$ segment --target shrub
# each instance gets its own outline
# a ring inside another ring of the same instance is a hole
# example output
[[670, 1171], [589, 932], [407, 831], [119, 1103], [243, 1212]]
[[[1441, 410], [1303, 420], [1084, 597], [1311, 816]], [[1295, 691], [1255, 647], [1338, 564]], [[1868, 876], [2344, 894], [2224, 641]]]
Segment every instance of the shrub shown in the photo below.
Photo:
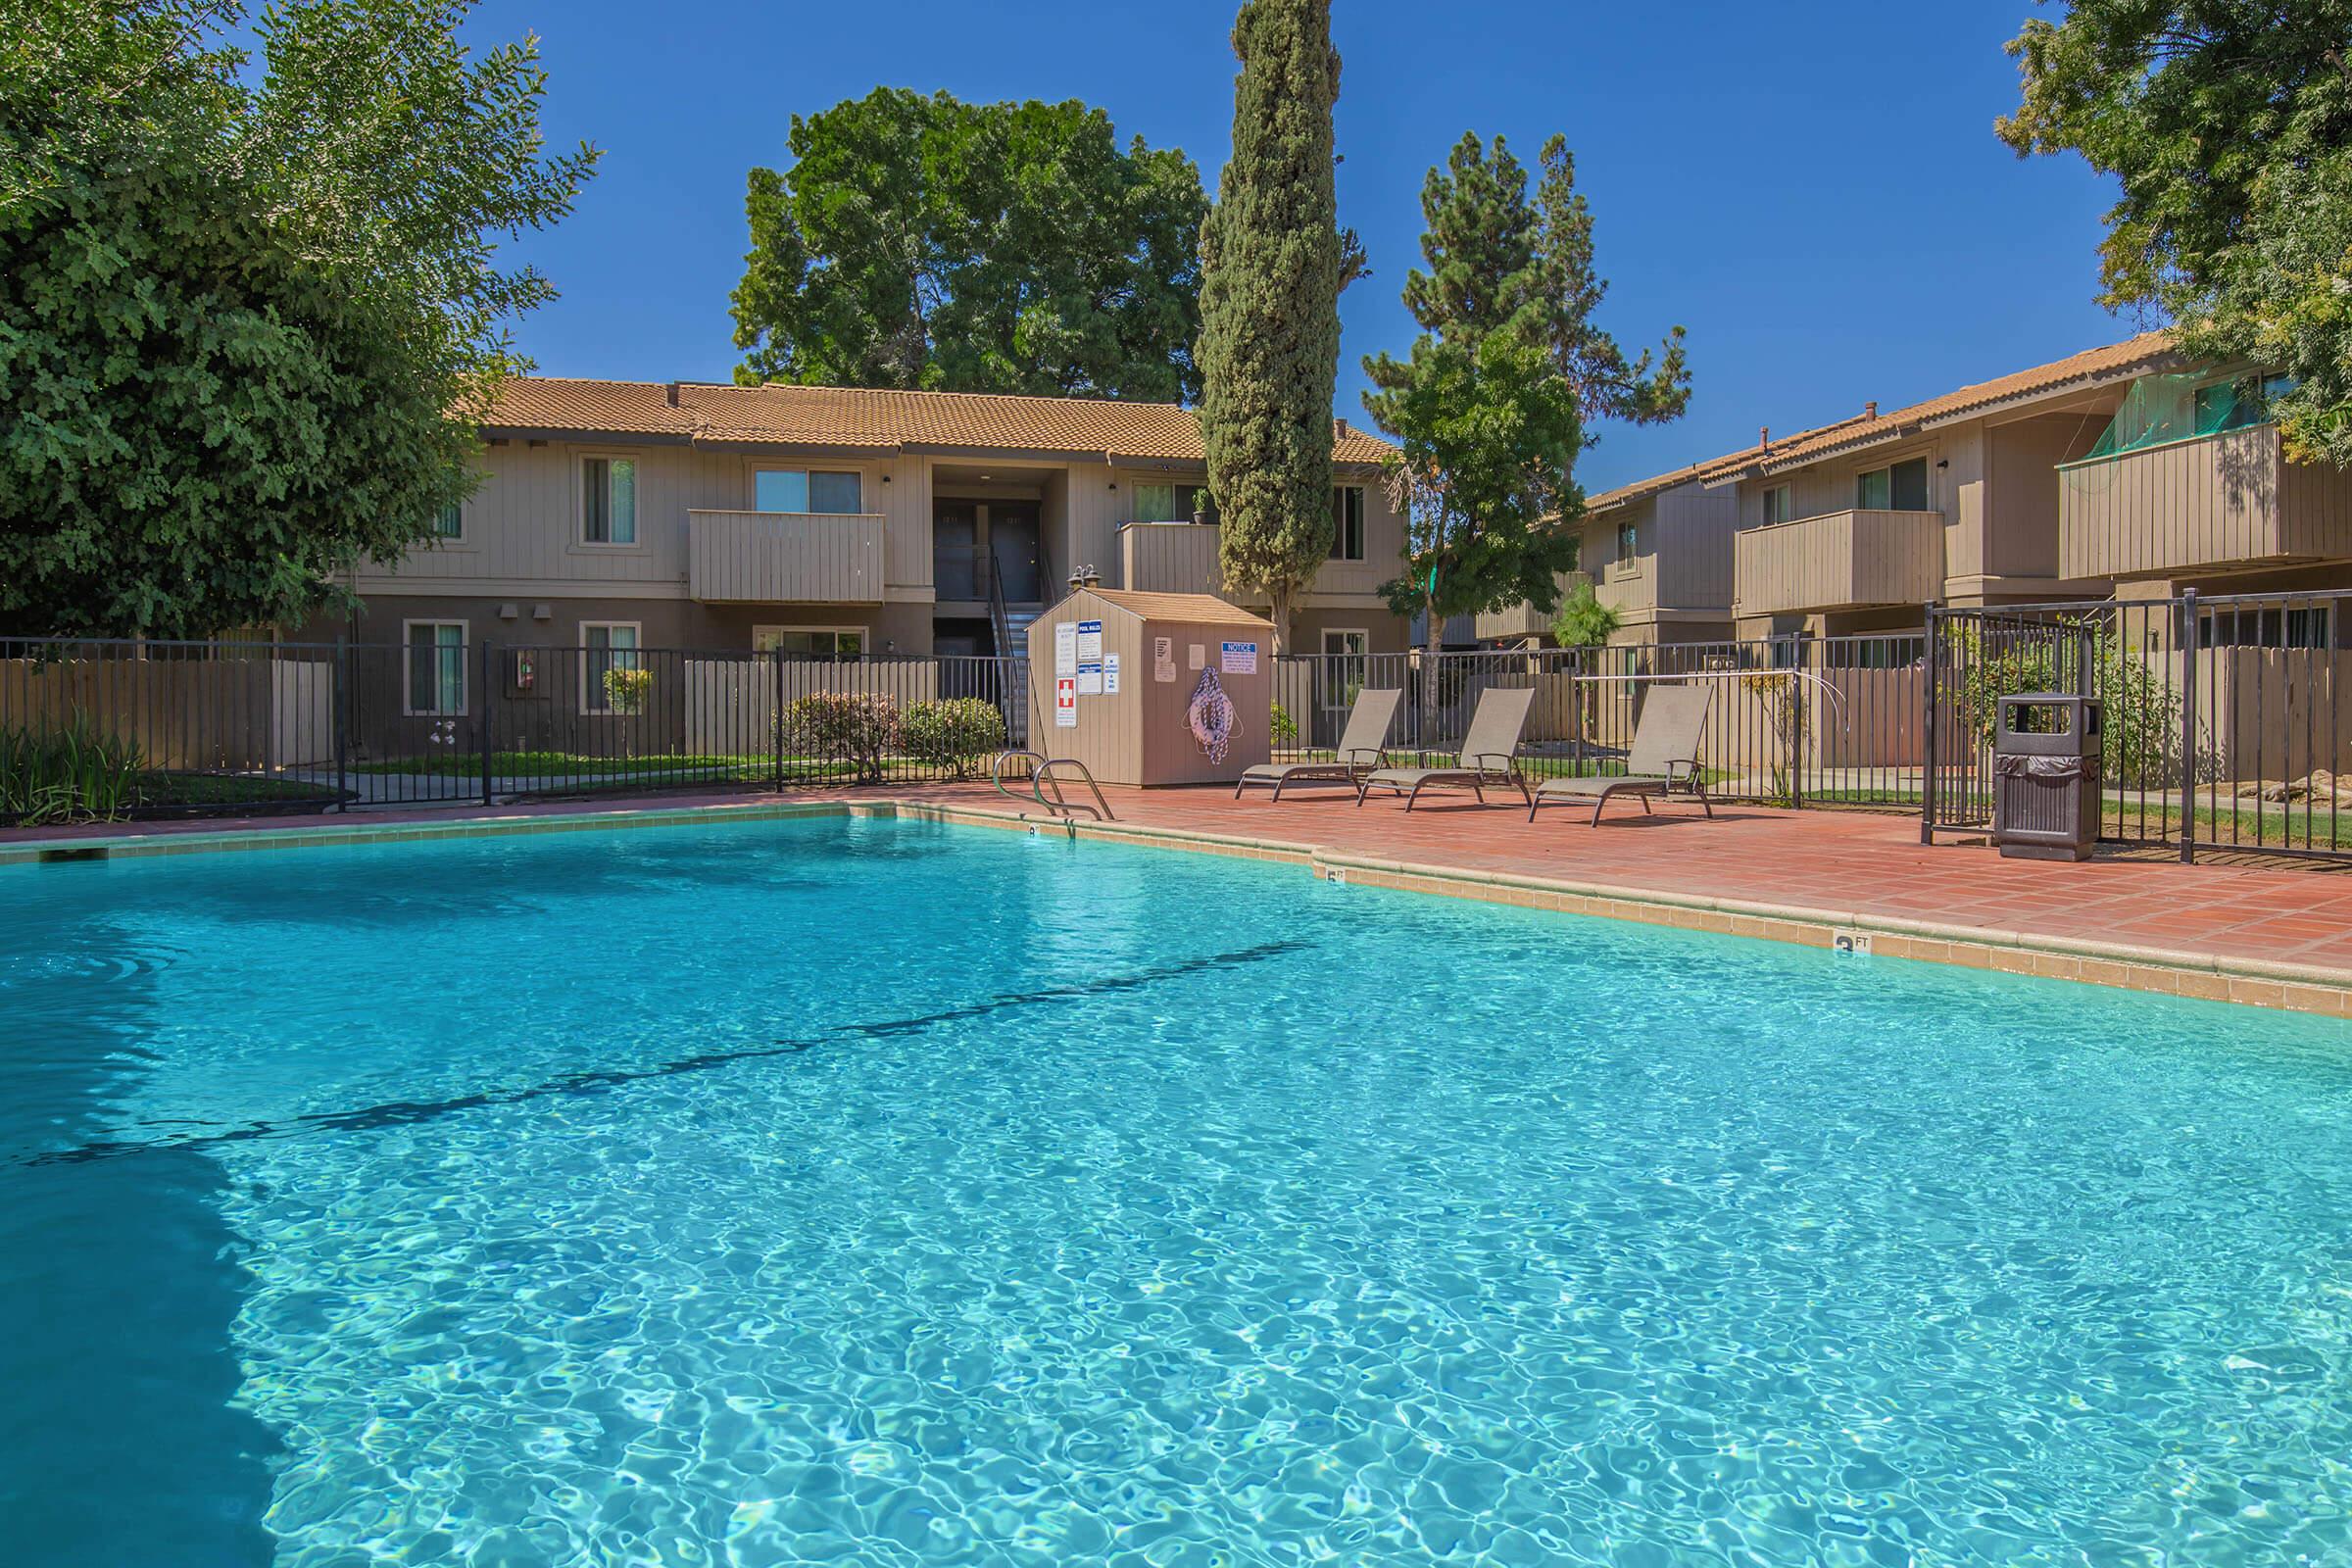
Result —
[[810, 757], [852, 764], [856, 780], [866, 783], [882, 778], [882, 759], [899, 742], [900, 718], [892, 700], [886, 696], [819, 692], [790, 702], [779, 720], [780, 737], [787, 746]]
[[612, 667], [604, 672], [603, 683], [607, 700], [612, 711], [622, 714], [636, 714], [641, 712], [654, 681], [653, 669], [640, 667]]
[[992, 703], [968, 698], [917, 703], [908, 708], [900, 722], [900, 737], [906, 753], [919, 761], [948, 770], [956, 779], [970, 778], [980, 760], [1004, 750], [1008, 736], [1003, 714]]
[[1960, 676], [1955, 702], [1964, 729], [1978, 748], [1989, 747], [1994, 739], [2000, 698], [2021, 692], [2076, 690], [2076, 660], [2086, 651], [2090, 662], [2090, 690], [2103, 703], [2103, 771], [2107, 783], [2127, 788], [2161, 787], [2179, 778], [2181, 701], [2165, 677], [2126, 648], [2111, 624], [2067, 622], [1988, 639], [1974, 625], [1956, 624], [1948, 628]]
[[1295, 747], [1299, 740], [1299, 729], [1297, 722], [1279, 703], [1272, 706], [1270, 720], [1270, 735], [1273, 745], [1284, 748]]
[[139, 802], [139, 779], [146, 762], [136, 744], [100, 731], [78, 710], [65, 727], [56, 729], [0, 728], [0, 818], [29, 825], [70, 820], [117, 818]]

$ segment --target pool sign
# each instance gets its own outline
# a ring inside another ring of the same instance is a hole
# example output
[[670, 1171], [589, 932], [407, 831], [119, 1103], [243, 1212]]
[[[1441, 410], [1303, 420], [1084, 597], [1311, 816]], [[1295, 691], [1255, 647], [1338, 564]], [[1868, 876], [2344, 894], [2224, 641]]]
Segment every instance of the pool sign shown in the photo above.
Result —
[[1076, 727], [1076, 698], [1077, 682], [1074, 674], [1067, 676], [1057, 676], [1055, 683], [1055, 726], [1062, 728]]
[[1075, 657], [1082, 664], [1088, 662], [1099, 662], [1102, 657], [1102, 622], [1099, 619], [1077, 621]]
[[1074, 624], [1064, 621], [1054, 627], [1054, 673], [1057, 678], [1075, 676], [1077, 660], [1077, 629]]
[[1154, 681], [1168, 684], [1176, 679], [1176, 671], [1172, 639], [1168, 637], [1154, 637], [1153, 642]]
[[1102, 662], [1081, 659], [1078, 664], [1075, 678], [1077, 695], [1102, 695], [1104, 691], [1104, 674]]
[[1102, 667], [1102, 695], [1117, 695], [1120, 688], [1120, 658], [1116, 652], [1105, 655]]
[[1224, 641], [1221, 645], [1221, 671], [1226, 674], [1254, 674], [1257, 669], [1257, 656], [1258, 644], [1254, 641]]

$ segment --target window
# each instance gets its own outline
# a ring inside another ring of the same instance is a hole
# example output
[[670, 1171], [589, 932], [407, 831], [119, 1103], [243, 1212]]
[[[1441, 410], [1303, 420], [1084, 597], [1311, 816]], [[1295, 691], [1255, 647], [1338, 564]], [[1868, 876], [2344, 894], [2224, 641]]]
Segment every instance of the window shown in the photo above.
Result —
[[1329, 556], [1332, 561], [1360, 562], [1365, 560], [1364, 488], [1360, 486], [1337, 486], [1333, 493], [1334, 537]]
[[629, 546], [637, 542], [635, 461], [621, 458], [590, 458], [583, 460], [583, 542], [594, 545]]
[[1619, 563], [1630, 563], [1641, 554], [1639, 524], [1633, 520], [1618, 523], [1616, 531], [1616, 558]]
[[1214, 505], [1205, 486], [1173, 483], [1146, 482], [1132, 485], [1132, 522], [1193, 522], [1197, 518], [1214, 523], [1216, 515]]
[[2294, 388], [2294, 377], [2280, 373], [2248, 376], [2197, 388], [2193, 396], [2193, 431], [2200, 435], [2218, 433], [2267, 422], [2272, 418], [2271, 404]]
[[855, 662], [864, 657], [866, 634], [863, 628], [808, 628], [761, 625], [753, 629], [753, 647], [759, 653], [780, 653], [787, 657], [836, 662]]
[[1322, 666], [1317, 670], [1320, 706], [1326, 710], [1344, 710], [1350, 707], [1366, 680], [1368, 663], [1368, 630], [1333, 628], [1321, 632]]
[[640, 699], [632, 695], [626, 683], [607, 679], [612, 672], [644, 669], [641, 624], [634, 622], [581, 622], [583, 713], [636, 712]]
[[791, 469], [760, 469], [755, 472], [755, 510], [767, 513], [810, 513], [830, 514], [856, 514], [862, 511], [861, 473], [857, 472]]
[[464, 535], [464, 520], [462, 504], [453, 503], [442, 508], [436, 515], [433, 530], [433, 537], [438, 540], [453, 541], [462, 539]]
[[1788, 521], [1791, 516], [1790, 487], [1784, 483], [1765, 490], [1762, 495], [1762, 524], [1768, 526]]
[[404, 639], [407, 649], [404, 673], [403, 712], [412, 716], [459, 716], [466, 712], [466, 623], [463, 621], [404, 621]]
[[1930, 510], [1928, 502], [1928, 461], [1923, 457], [1857, 474], [1855, 508], [1861, 510], [1920, 512]]

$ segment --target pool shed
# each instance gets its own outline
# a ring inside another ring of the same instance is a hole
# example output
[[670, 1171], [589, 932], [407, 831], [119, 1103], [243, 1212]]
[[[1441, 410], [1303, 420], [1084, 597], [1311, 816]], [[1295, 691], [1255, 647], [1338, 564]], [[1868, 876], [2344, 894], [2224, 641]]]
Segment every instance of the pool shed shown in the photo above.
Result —
[[[1209, 595], [1135, 592], [1081, 586], [1041, 615], [1028, 629], [1031, 691], [1030, 745], [1049, 758], [1078, 760], [1101, 782], [1150, 787], [1236, 781], [1247, 766], [1270, 760], [1270, 718], [1274, 685], [1271, 622]], [[1208, 727], [1225, 729], [1225, 753], [1214, 760], [1194, 731], [1196, 697]], [[1220, 716], [1214, 691], [1202, 692], [1204, 674], [1231, 704]]]

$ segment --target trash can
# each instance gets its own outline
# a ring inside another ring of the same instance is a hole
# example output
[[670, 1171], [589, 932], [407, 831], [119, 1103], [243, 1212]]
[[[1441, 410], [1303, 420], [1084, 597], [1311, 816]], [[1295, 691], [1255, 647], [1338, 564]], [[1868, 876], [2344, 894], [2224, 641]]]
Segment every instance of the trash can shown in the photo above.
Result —
[[2097, 841], [2101, 820], [2102, 705], [2097, 698], [2047, 692], [2012, 694], [1999, 698], [1994, 754], [1994, 843], [2004, 858], [2087, 860]]

